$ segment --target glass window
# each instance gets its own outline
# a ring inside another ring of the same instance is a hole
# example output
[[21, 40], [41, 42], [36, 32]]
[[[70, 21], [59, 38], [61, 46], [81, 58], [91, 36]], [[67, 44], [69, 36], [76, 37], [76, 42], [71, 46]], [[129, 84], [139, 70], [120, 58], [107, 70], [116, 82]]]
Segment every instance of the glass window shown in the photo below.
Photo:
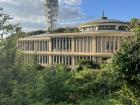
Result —
[[109, 42], [110, 41], [106, 42], [106, 49], [109, 50]]
[[115, 25], [100, 25], [102, 26], [98, 26], [98, 30], [115, 30]]
[[115, 45], [115, 50], [117, 50], [118, 46], [118, 42], [116, 40]]
[[112, 41], [110, 46], [112, 51], [113, 49], [113, 42]]
[[125, 26], [121, 26], [120, 25], [119, 30], [124, 31], [126, 31], [126, 27]]

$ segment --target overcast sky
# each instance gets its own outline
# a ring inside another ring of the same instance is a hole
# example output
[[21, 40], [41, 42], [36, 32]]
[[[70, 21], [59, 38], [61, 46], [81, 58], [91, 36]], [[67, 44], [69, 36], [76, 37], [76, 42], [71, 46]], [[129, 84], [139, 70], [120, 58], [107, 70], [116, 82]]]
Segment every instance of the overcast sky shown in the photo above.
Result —
[[[43, 5], [42, 0], [0, 0], [0, 7], [4, 8], [4, 12], [5, 12], [11, 15], [16, 23], [20, 23], [23, 28], [24, 31], [30, 31], [34, 30], [45, 29], [46, 27], [45, 19], [44, 16]], [[84, 14], [81, 11], [80, 5], [82, 4], [82, 0], [59, 0], [59, 15], [58, 24], [59, 28], [61, 26], [73, 25], [77, 24], [82, 21], [81, 20]]]

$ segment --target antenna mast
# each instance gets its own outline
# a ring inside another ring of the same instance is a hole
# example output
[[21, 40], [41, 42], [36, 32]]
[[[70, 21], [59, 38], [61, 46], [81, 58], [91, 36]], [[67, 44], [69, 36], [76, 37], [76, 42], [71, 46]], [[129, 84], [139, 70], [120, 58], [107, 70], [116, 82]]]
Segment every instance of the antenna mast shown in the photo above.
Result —
[[58, 0], [43, 0], [43, 2], [45, 14], [47, 25], [47, 29], [50, 31], [54, 31], [52, 30], [56, 29], [57, 23], [58, 11], [59, 5], [58, 4]]

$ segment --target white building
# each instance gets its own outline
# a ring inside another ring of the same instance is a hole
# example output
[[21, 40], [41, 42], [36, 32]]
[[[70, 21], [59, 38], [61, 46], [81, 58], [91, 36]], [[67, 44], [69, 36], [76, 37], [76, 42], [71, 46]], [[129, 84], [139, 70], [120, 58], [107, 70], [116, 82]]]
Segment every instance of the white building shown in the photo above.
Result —
[[133, 33], [129, 31], [129, 26], [127, 22], [123, 22], [123, 21], [109, 19], [106, 17], [101, 17], [103, 18], [88, 23], [82, 24], [80, 27], [81, 32], [75, 33], [68, 33], [44, 34], [32, 36], [27, 37], [19, 39], [18, 44], [18, 50], [22, 52], [24, 55], [24, 60], [28, 62], [31, 58], [32, 60], [31, 55], [35, 55], [36, 54], [38, 58], [38, 63], [44, 66], [55, 64], [63, 64], [69, 66], [75, 66], [80, 59], [87, 59], [92, 60], [97, 62], [101, 62], [106, 59], [111, 57], [114, 53], [118, 51], [121, 47], [122, 42], [125, 37], [131, 38]]

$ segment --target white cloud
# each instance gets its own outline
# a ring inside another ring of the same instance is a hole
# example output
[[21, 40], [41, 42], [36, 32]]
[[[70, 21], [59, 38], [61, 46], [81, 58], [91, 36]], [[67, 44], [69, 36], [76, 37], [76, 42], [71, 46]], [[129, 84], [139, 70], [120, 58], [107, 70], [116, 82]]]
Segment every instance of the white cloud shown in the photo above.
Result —
[[80, 0], [63, 0], [63, 2], [69, 5], [79, 5], [83, 2]]
[[13, 0], [0, 0], [0, 3], [8, 3], [16, 5], [18, 5], [18, 2], [17, 2]]
[[[41, 29], [46, 29], [45, 24], [46, 24], [45, 21], [43, 8], [43, 4], [41, 0], [0, 0], [0, 7], [3, 7], [6, 13], [10, 14], [13, 18], [14, 16], [14, 21], [18, 22], [16, 23], [21, 23], [22, 26], [25, 31]], [[59, 0], [59, 13], [58, 26], [64, 26], [70, 24], [79, 23], [81, 18], [82, 18], [83, 14], [81, 11], [80, 5], [82, 2], [82, 0]]]

